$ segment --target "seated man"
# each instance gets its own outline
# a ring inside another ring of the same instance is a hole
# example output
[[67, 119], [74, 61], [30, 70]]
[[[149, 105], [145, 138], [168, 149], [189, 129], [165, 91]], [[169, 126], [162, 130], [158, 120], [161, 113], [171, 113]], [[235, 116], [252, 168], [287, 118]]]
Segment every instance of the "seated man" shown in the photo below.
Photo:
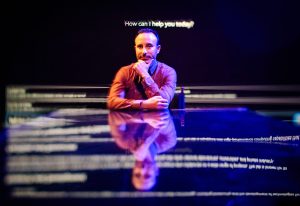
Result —
[[110, 109], [164, 109], [168, 108], [170, 103], [173, 98], [175, 91], [177, 78], [176, 71], [171, 67], [156, 60], [157, 55], [160, 51], [161, 47], [158, 34], [154, 29], [145, 28], [138, 31], [135, 40], [135, 52], [138, 61], [127, 66], [122, 67], [117, 73], [114, 79], [109, 92], [107, 106]]

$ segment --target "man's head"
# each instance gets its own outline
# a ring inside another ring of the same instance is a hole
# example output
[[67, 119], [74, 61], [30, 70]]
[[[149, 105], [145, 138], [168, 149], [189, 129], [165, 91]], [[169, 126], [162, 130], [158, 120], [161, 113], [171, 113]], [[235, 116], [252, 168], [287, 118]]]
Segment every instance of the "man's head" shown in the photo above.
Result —
[[160, 51], [161, 46], [160, 45], [160, 39], [158, 34], [155, 30], [148, 28], [143, 28], [145, 29], [140, 29], [137, 33], [135, 39], [135, 50], [137, 59], [145, 61], [146, 63], [150, 63], [152, 60], [156, 59], [157, 56]]
[[136, 161], [132, 173], [132, 183], [134, 187], [138, 190], [149, 190], [154, 186], [156, 182], [156, 178], [158, 174], [158, 169], [155, 161], [150, 162], [146, 160], [144, 161]]

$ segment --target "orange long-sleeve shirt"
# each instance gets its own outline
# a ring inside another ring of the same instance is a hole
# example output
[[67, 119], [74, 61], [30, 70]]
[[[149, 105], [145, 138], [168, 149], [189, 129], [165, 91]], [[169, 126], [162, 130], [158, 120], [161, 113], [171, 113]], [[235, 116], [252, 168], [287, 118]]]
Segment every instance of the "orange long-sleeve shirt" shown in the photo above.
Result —
[[128, 109], [126, 108], [138, 109], [140, 105], [138, 100], [148, 99], [154, 96], [161, 96], [166, 99], [170, 103], [173, 98], [175, 91], [176, 87], [177, 75], [175, 70], [171, 67], [161, 62], [157, 62], [157, 67], [151, 77], [154, 81], [149, 87], [144, 81], [140, 81], [142, 80], [133, 68], [133, 64], [126, 66], [122, 67], [117, 73], [110, 88], [108, 97], [107, 106], [110, 109]]

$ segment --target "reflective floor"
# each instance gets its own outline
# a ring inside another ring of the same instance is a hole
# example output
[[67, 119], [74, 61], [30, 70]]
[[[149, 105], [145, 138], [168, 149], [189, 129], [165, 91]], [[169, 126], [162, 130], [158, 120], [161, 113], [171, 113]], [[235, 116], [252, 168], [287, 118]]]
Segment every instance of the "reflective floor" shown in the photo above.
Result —
[[103, 109], [58, 109], [48, 114], [32, 116], [25, 121], [13, 121], [1, 135], [1, 201], [2, 205], [71, 205], [239, 205], [300, 205], [300, 126], [292, 122], [285, 122], [241, 107], [239, 108], [222, 108], [150, 111], [141, 112], [135, 111], [111, 111]]

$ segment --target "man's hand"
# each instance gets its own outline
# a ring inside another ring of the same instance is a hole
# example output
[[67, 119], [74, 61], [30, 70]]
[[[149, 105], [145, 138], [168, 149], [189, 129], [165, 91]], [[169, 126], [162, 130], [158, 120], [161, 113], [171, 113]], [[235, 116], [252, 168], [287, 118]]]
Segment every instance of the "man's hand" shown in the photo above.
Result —
[[142, 106], [143, 109], [167, 109], [169, 105], [169, 104], [168, 100], [167, 100], [160, 96], [156, 96], [152, 97], [148, 99], [143, 101]]
[[148, 70], [153, 60], [151, 60], [151, 63], [150, 61], [148, 65], [145, 61], [141, 60], [137, 60], [139, 61], [137, 62], [133, 65], [134, 70], [138, 73], [138, 75], [144, 78], [145, 76], [149, 76]]
[[144, 121], [145, 122], [146, 122], [154, 128], [157, 129], [161, 129], [165, 128], [170, 120], [170, 115], [168, 110], [160, 110], [162, 111], [158, 111], [144, 112], [142, 113]]

